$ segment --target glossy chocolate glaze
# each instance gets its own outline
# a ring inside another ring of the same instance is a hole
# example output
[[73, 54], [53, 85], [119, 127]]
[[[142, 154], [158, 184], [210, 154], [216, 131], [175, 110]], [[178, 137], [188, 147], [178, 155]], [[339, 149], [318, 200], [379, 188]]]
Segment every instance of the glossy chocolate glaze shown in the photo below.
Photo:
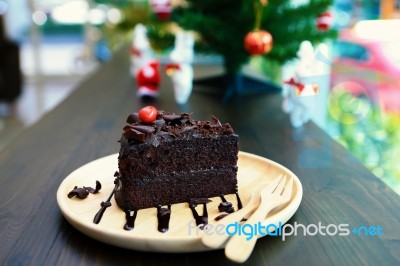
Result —
[[135, 210], [133, 211], [133, 215], [131, 210], [125, 210], [126, 222], [126, 224], [124, 226], [124, 230], [130, 231], [131, 230], [134, 228], [135, 222], [137, 216], [137, 212], [139, 211]]
[[[214, 218], [215, 221], [218, 221], [225, 217], [231, 213], [235, 211], [232, 203], [227, 201], [224, 196], [224, 195], [221, 194], [220, 197], [222, 201], [219, 205], [217, 209], [221, 212], [226, 212], [224, 213], [223, 213]], [[237, 203], [237, 208], [238, 210], [242, 208], [243, 208], [243, 206], [240, 198], [238, 192], [236, 192], [235, 195], [236, 195]]]
[[168, 208], [163, 208], [161, 205], [157, 207], [157, 211], [158, 227], [158, 231], [164, 233], [168, 231], [169, 229], [169, 224], [171, 213], [171, 205], [168, 205]]
[[[206, 198], [198, 198], [189, 200], [189, 207], [191, 210], [197, 226], [202, 230], [208, 223], [208, 216], [207, 203], [211, 201]], [[158, 231], [164, 233], [169, 230], [169, 223], [171, 215], [171, 204], [169, 204], [167, 208], [163, 208], [161, 205], [157, 206]], [[101, 207], [95, 216], [93, 220], [95, 224], [99, 223], [106, 209], [111, 206], [111, 199], [118, 187], [118, 177], [114, 182], [116, 185], [110, 195], [106, 201], [101, 203]], [[222, 193], [220, 196], [222, 203], [218, 206], [219, 212], [226, 212], [217, 216], [214, 220], [218, 221], [233, 212], [235, 212], [231, 202], [228, 202]], [[133, 210], [126, 209], [125, 212], [126, 222], [124, 226], [124, 230], [131, 230], [134, 228], [138, 210]], [[196, 205], [203, 204], [203, 214], [199, 215], [196, 209]], [[238, 193], [235, 193], [237, 199], [238, 209], [240, 209], [243, 207]]]
[[116, 187], [115, 187], [106, 201], [101, 202], [101, 207], [99, 211], [96, 214], [93, 220], [93, 223], [98, 224], [100, 222], [103, 215], [107, 208], [111, 206], [112, 205], [110, 201], [116, 190]]
[[204, 228], [208, 223], [208, 218], [207, 203], [202, 203], [203, 207], [203, 215], [200, 216], [196, 210], [195, 207], [198, 205], [191, 203], [189, 203], [189, 207], [191, 210], [194, 218], [196, 222], [196, 224], [200, 229], [204, 229]]
[[239, 196], [239, 193], [237, 192], [235, 193], [237, 201], [237, 206], [238, 210], [243, 208], [243, 205]]

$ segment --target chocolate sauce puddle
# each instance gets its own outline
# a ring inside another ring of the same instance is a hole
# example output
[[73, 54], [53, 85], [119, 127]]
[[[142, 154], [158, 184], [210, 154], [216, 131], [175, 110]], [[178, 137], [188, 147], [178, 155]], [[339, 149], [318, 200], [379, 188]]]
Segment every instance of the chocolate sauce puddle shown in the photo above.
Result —
[[[218, 221], [225, 217], [231, 213], [232, 213], [235, 211], [232, 203], [227, 201], [222, 193], [220, 196], [222, 202], [219, 204], [218, 209], [221, 212], [225, 212], [221, 214], [214, 218], [215, 221]], [[239, 210], [243, 208], [243, 206], [240, 198], [238, 192], [236, 192], [235, 195], [236, 195], [237, 203], [237, 209]], [[244, 221], [243, 219], [242, 221]]]
[[164, 233], [168, 231], [169, 229], [169, 224], [171, 213], [171, 206], [169, 203], [168, 208], [162, 208], [162, 206], [160, 204], [157, 208], [158, 230], [158, 231]]
[[96, 214], [93, 220], [93, 223], [98, 224], [101, 220], [103, 215], [107, 208], [111, 206], [112, 205], [110, 201], [116, 190], [116, 186], [106, 201], [101, 202], [101, 207], [99, 211]]
[[124, 226], [124, 230], [130, 231], [131, 230], [134, 228], [135, 222], [137, 216], [137, 212], [139, 211], [135, 210], [133, 212], [133, 216], [131, 210], [127, 209], [126, 211], [125, 209], [126, 220], [126, 224]]

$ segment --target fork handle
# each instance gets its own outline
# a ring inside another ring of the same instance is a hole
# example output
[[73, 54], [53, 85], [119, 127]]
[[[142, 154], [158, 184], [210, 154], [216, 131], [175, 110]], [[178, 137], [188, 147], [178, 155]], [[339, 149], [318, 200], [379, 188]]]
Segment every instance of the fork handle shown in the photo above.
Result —
[[[248, 259], [252, 252], [256, 243], [258, 236], [258, 231], [261, 230], [257, 228], [257, 232], [253, 232], [256, 223], [264, 221], [267, 214], [274, 208], [266, 206], [266, 208], [258, 208], [253, 214], [246, 222], [246, 223], [242, 225], [243, 233], [240, 229], [241, 234], [236, 234], [229, 239], [225, 248], [225, 254], [227, 258], [233, 261], [238, 263], [242, 263]], [[247, 225], [246, 224], [250, 225], [252, 229], [251, 228], [252, 235], [251, 236], [243, 234], [244, 233], [249, 232], [243, 227]]]
[[[214, 224], [214, 228], [222, 224], [223, 225], [224, 225], [225, 230], [228, 225], [236, 222], [240, 223], [240, 220], [246, 215], [252, 212], [257, 206], [257, 204], [249, 204], [241, 209], [228, 215], [220, 220], [218, 223]], [[202, 238], [202, 242], [205, 246], [216, 249], [222, 246], [226, 240], [230, 237], [227, 233], [226, 231], [221, 234], [219, 234], [213, 230], [213, 231], [208, 234], [205, 231]]]

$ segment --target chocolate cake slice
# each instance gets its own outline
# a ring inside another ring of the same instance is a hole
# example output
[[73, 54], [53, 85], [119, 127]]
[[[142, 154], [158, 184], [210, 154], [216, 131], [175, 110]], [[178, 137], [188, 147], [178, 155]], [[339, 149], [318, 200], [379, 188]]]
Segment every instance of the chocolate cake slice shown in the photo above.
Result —
[[238, 143], [239, 139], [229, 124], [221, 124], [217, 118], [212, 117], [212, 121], [197, 121], [192, 119], [190, 114], [184, 113], [178, 115], [158, 112], [154, 121], [145, 123], [140, 121], [138, 113], [134, 113], [129, 116], [120, 141], [121, 146], [118, 159], [119, 171], [115, 196], [118, 206], [125, 210], [135, 210], [163, 205], [186, 202], [193, 198], [208, 198], [237, 192], [237, 175]]

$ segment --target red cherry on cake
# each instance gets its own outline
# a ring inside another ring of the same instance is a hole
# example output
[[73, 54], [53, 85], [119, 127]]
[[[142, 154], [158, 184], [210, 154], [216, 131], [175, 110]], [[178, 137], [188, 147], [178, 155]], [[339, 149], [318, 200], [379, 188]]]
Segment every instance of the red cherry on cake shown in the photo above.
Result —
[[139, 114], [139, 118], [142, 122], [149, 123], [153, 122], [156, 119], [158, 112], [156, 108], [152, 106], [147, 106], [140, 109]]

